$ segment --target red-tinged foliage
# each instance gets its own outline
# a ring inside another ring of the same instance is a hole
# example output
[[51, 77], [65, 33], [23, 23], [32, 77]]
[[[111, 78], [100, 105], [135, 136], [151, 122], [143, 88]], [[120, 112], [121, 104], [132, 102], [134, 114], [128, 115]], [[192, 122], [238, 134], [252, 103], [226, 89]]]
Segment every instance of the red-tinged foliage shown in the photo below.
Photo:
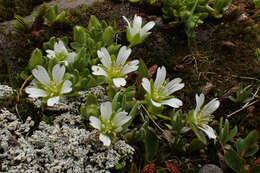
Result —
[[173, 161], [166, 161], [165, 164], [166, 168], [172, 173], [180, 173], [180, 172]]
[[147, 165], [142, 169], [141, 173], [154, 173], [155, 165], [156, 164], [152, 163]]
[[154, 76], [153, 75], [156, 71], [158, 67], [158, 65], [156, 64], [154, 65], [153, 66], [149, 68], [148, 72], [148, 76], [150, 77]]

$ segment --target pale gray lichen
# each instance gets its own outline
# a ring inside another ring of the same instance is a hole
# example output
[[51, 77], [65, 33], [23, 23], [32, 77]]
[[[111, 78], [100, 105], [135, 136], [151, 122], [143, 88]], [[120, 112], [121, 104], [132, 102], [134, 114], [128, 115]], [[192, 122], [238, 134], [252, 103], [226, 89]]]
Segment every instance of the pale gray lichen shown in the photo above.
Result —
[[111, 168], [114, 168], [117, 164], [131, 161], [134, 153], [134, 149], [123, 141], [119, 140], [115, 144], [105, 148], [98, 138], [99, 135], [97, 130], [90, 132], [80, 127], [82, 124], [80, 115], [71, 114], [67, 112], [59, 116], [54, 120], [53, 125], [46, 124], [45, 122], [41, 122], [37, 130], [29, 137], [25, 137], [21, 134], [27, 134], [30, 128], [33, 124], [29, 118], [24, 124], [18, 121], [15, 115], [3, 109], [0, 115], [0, 144], [2, 152], [0, 152], [0, 172], [34, 172], [32, 173], [41, 172], [71, 172], [84, 173], [109, 173]]
[[7, 97], [13, 95], [14, 94], [15, 90], [14, 90], [10, 87], [6, 85], [0, 85], [0, 99], [3, 97]]

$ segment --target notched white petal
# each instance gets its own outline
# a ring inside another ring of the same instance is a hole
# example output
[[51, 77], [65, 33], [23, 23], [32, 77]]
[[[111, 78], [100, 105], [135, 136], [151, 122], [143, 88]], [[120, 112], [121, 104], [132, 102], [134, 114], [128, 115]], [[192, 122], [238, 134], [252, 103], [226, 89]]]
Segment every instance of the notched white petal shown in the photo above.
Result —
[[152, 104], [157, 107], [161, 107], [162, 105], [162, 104], [157, 102], [152, 99], [151, 100]]
[[113, 81], [114, 85], [118, 88], [122, 86], [125, 86], [126, 84], [126, 80], [123, 78], [114, 78]]
[[60, 98], [58, 95], [57, 97], [53, 97], [47, 100], [47, 105], [50, 106], [54, 106], [54, 105], [59, 103]]
[[153, 21], [149, 22], [142, 28], [142, 29], [140, 33], [141, 37], [145, 35], [146, 33], [147, 35], [147, 32], [153, 28], [155, 24], [155, 22]]
[[58, 41], [58, 43], [56, 42], [54, 46], [54, 51], [57, 53], [63, 53], [68, 54], [68, 52], [63, 42], [64, 41], [59, 40], [61, 41]]
[[118, 65], [124, 65], [126, 61], [130, 55], [132, 50], [130, 49], [132, 48], [127, 48], [126, 46], [122, 46], [119, 51], [116, 62]]
[[105, 146], [110, 146], [111, 142], [110, 138], [107, 136], [101, 133], [99, 137], [100, 141], [102, 141]]
[[93, 70], [92, 74], [95, 75], [107, 76], [105, 77], [109, 76], [108, 75], [104, 69], [99, 66], [93, 65], [92, 68], [92, 72]]
[[117, 126], [118, 127], [123, 125], [128, 122], [131, 118], [131, 117], [126, 115], [129, 113], [125, 112], [120, 112], [116, 114], [113, 120], [113, 121]]
[[110, 102], [103, 102], [105, 103], [101, 103], [100, 109], [101, 113], [101, 116], [103, 120], [109, 120], [112, 113], [112, 103]]
[[165, 80], [166, 76], [166, 70], [164, 66], [160, 67], [162, 68], [159, 67], [157, 71], [156, 79], [154, 83], [154, 87], [155, 89], [159, 89], [162, 85]]
[[53, 67], [52, 73], [53, 77], [53, 79], [57, 85], [61, 83], [63, 79], [65, 72], [65, 67], [63, 65], [57, 64]]
[[209, 138], [216, 139], [216, 136], [214, 131], [213, 128], [212, 128], [209, 126], [205, 124], [203, 124], [201, 128], [200, 126], [199, 129], [200, 129], [206, 133]]
[[48, 73], [45, 68], [39, 65], [38, 67], [37, 65], [37, 68], [32, 70], [32, 73], [35, 78], [41, 83], [47, 86], [47, 84], [48, 86], [50, 82], [50, 78], [48, 74]]
[[101, 129], [101, 121], [96, 117], [92, 116], [91, 115], [89, 119], [90, 121], [90, 125], [95, 128], [99, 130]]
[[46, 97], [47, 95], [47, 93], [43, 90], [36, 87], [33, 87], [29, 86], [25, 88], [25, 92], [30, 95], [28, 96], [34, 98], [42, 97]]
[[72, 90], [71, 85], [72, 87], [72, 85], [71, 81], [67, 80], [63, 83], [63, 84], [62, 88], [61, 93], [64, 94], [71, 92]]
[[163, 105], [167, 105], [173, 107], [174, 108], [178, 108], [183, 105], [182, 101], [181, 100], [176, 98], [172, 98], [172, 99], [165, 100], [161, 102]]
[[146, 91], [146, 92], [150, 93], [151, 91], [150, 81], [146, 78], [143, 78], [142, 81], [142, 86]]

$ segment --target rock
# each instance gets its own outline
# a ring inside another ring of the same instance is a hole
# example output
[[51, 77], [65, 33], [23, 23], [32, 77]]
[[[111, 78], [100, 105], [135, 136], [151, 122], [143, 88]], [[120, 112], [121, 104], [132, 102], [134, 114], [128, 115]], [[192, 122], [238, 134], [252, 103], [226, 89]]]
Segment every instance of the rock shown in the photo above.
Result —
[[199, 173], [223, 173], [222, 169], [217, 166], [213, 164], [206, 164], [208, 165], [204, 165], [199, 171]]
[[[125, 141], [120, 140], [108, 147], [104, 147], [102, 142], [99, 139], [99, 134], [97, 130], [89, 131], [81, 127], [85, 127], [81, 120], [81, 116], [77, 114], [72, 114], [68, 112], [59, 116], [53, 121], [53, 125], [46, 124], [45, 122], [41, 122], [37, 130], [33, 132], [32, 136], [23, 136], [21, 132], [20, 135], [15, 135], [7, 128], [16, 121], [16, 131], [25, 132], [32, 124], [29, 118], [24, 124], [18, 120], [15, 115], [4, 109], [0, 114], [0, 148], [4, 151], [0, 153], [1, 165], [0, 172], [58, 172], [97, 173], [109, 173], [111, 168], [114, 168], [118, 163], [126, 164], [133, 159], [134, 148], [125, 143]], [[11, 143], [11, 138], [13, 142]]]

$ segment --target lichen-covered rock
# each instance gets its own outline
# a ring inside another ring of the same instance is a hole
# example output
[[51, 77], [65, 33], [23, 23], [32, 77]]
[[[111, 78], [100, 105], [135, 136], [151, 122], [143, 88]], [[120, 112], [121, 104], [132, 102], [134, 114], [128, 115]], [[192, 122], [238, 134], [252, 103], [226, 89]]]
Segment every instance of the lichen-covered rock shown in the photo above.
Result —
[[41, 122], [38, 129], [29, 138], [22, 135], [27, 133], [34, 123], [29, 119], [24, 123], [19, 122], [15, 115], [3, 109], [0, 115], [0, 145], [2, 152], [0, 154], [0, 172], [30, 172], [34, 173], [41, 172], [55, 172], [100, 173], [109, 173], [111, 168], [113, 168], [120, 163], [130, 161], [134, 153], [134, 149], [123, 141], [119, 140], [114, 144], [109, 147], [104, 147], [98, 136], [100, 136], [96, 130], [90, 132], [82, 128], [79, 128], [84, 124], [82, 124], [80, 115], [72, 114], [68, 112], [59, 116], [54, 120], [53, 125], [46, 124], [45, 122]]
[[7, 97], [13, 95], [15, 91], [10, 87], [6, 85], [0, 85], [0, 99], [3, 97]]
[[199, 171], [199, 173], [223, 173], [222, 169], [217, 166], [213, 164], [206, 164], [208, 165], [204, 165]]

